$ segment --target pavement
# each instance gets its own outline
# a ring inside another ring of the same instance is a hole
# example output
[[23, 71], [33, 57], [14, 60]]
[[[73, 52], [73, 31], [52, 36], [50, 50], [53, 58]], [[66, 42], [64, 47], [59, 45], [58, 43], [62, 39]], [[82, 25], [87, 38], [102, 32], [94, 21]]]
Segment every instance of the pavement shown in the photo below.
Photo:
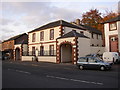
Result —
[[120, 64], [113, 65], [112, 69], [108, 71], [92, 70], [79, 70], [75, 65], [68, 63], [64, 63], [58, 64], [54, 63], [38, 62], [30, 62], [12, 61], [3, 61], [2, 64], [2, 88], [119, 88], [119, 84], [120, 78], [119, 80], [120, 73], [119, 68], [120, 70]]

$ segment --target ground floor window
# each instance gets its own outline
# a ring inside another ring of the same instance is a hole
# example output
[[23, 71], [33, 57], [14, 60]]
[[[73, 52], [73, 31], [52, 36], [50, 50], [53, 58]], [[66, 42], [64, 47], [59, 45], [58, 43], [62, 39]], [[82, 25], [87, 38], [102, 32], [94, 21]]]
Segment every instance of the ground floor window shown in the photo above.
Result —
[[43, 56], [44, 54], [44, 46], [40, 46], [40, 56]]
[[35, 47], [32, 47], [32, 55], [35, 55]]
[[50, 45], [50, 54], [51, 56], [54, 55], [54, 45]]

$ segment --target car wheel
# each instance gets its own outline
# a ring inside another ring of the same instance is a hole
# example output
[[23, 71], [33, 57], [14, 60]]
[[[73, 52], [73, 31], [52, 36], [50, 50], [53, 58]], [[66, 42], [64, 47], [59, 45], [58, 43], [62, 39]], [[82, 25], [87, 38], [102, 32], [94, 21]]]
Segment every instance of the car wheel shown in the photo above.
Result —
[[83, 66], [81, 64], [79, 67], [80, 70], [83, 70]]
[[100, 70], [104, 71], [106, 69], [104, 68], [106, 67], [102, 66], [101, 65]]

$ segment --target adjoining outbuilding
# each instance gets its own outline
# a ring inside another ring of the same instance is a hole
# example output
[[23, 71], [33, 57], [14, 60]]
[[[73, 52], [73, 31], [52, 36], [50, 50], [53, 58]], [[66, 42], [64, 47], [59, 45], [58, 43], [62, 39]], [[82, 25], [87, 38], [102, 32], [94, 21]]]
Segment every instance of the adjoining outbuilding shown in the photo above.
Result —
[[28, 47], [27, 48], [28, 40], [28, 35], [25, 33], [19, 35], [9, 38], [9, 39], [2, 42], [2, 47], [3, 61], [4, 59], [15, 60], [21, 60], [21, 58], [23, 54], [23, 52], [26, 52], [27, 54], [28, 49], [27, 51]]
[[106, 21], [105, 23], [104, 21], [104, 25], [105, 39], [105, 51], [108, 52], [118, 52], [120, 55], [120, 15], [118, 16]]

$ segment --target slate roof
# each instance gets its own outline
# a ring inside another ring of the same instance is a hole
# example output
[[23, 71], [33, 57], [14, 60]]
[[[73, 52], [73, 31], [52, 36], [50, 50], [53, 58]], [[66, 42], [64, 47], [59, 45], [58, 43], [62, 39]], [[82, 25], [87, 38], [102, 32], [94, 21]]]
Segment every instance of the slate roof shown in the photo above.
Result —
[[70, 23], [63, 20], [57, 20], [59, 21], [52, 22], [42, 26], [33, 30], [27, 33], [30, 33], [36, 31], [42, 30], [55, 27], [57, 26], [61, 26], [60, 25], [69, 27], [83, 30], [90, 30], [88, 31], [98, 34], [100, 34], [101, 36], [102, 32], [96, 29], [89, 26], [79, 25], [75, 25]]
[[22, 36], [22, 35], [26, 35], [26, 33], [22, 33], [24, 34], [20, 34], [12, 37], [8, 39], [3, 41], [4, 42], [17, 39], [18, 38]]
[[86, 36], [77, 32], [74, 30], [70, 32], [69, 32], [66, 34], [56, 39], [66, 38], [71, 37], [79, 37], [86, 38], [90, 38]]
[[99, 30], [95, 28], [88, 26], [84, 25], [80, 25], [82, 26], [91, 32], [94, 33], [102, 35], [102, 32]]
[[105, 23], [113, 22], [118, 21], [120, 21], [120, 15], [116, 17], [115, 17], [104, 22]]
[[73, 28], [85, 30], [85, 28], [77, 26], [78, 25], [74, 25], [70, 23], [63, 20], [57, 20], [59, 21], [52, 22], [42, 26], [36, 29], [29, 32], [27, 33], [30, 33], [36, 31], [42, 30], [46, 29], [51, 28], [62, 25], [63, 26], [65, 26]]

